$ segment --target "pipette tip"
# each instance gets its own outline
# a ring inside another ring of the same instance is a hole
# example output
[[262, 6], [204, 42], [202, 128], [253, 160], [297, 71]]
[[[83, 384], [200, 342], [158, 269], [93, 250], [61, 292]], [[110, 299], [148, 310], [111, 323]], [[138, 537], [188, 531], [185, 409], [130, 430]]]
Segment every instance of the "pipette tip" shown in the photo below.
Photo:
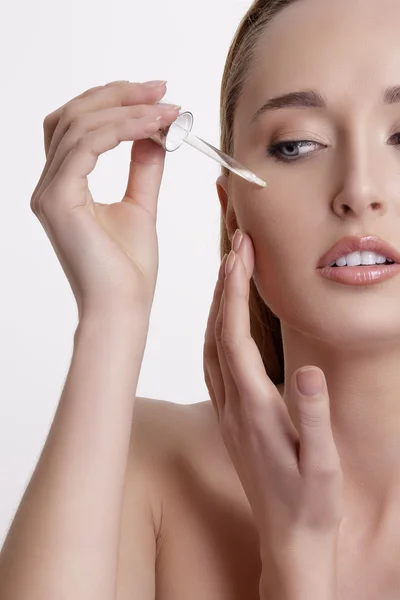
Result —
[[253, 173], [249, 173], [249, 178], [248, 176], [249, 181], [253, 182], [263, 188], [267, 187], [267, 182], [266, 182], [254, 174]]

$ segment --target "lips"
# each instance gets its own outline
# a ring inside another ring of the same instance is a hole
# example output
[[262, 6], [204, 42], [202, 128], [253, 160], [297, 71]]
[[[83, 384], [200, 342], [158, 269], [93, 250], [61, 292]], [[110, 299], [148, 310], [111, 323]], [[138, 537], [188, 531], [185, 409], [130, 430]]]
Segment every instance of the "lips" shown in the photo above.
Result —
[[349, 236], [343, 238], [338, 242], [326, 253], [321, 257], [316, 268], [324, 268], [341, 257], [356, 251], [372, 251], [384, 256], [396, 263], [400, 263], [400, 253], [388, 243], [376, 236], [367, 236], [361, 237], [353, 236]]

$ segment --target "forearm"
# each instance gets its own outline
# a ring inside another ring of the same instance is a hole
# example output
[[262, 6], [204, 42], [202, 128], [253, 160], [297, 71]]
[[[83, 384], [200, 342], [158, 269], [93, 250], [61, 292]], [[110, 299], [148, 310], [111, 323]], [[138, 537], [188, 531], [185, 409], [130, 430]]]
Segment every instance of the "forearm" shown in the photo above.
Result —
[[0, 596], [2, 600], [53, 600], [58, 597], [67, 600], [115, 600], [120, 517], [135, 397], [147, 332], [143, 325], [128, 318], [87, 319], [79, 325], [74, 338], [74, 348], [71, 364], [54, 420], [40, 458], [16, 514], [0, 555]]

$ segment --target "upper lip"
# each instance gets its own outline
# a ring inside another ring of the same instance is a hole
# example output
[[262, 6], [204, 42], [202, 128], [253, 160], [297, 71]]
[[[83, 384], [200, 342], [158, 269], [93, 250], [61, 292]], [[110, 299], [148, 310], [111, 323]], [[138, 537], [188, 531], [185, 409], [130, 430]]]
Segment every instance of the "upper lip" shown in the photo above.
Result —
[[322, 256], [318, 263], [317, 268], [322, 268], [337, 260], [338, 258], [357, 251], [372, 251], [384, 256], [389, 259], [397, 263], [400, 263], [400, 253], [387, 242], [381, 239], [377, 236], [368, 235], [363, 237], [351, 236], [345, 237], [340, 240], [327, 252]]

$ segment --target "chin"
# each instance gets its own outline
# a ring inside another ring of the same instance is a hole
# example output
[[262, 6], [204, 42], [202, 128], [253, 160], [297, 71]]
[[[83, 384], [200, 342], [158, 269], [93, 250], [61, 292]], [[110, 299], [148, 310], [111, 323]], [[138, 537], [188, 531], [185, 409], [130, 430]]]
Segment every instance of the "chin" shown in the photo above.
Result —
[[283, 314], [279, 317], [284, 327], [294, 330], [302, 336], [335, 348], [341, 351], [363, 351], [387, 345], [398, 345], [400, 350], [400, 310], [394, 306], [392, 301], [392, 307], [379, 308], [379, 304], [364, 306], [360, 303], [356, 308], [337, 303], [335, 307], [317, 307], [315, 303], [307, 308], [303, 302], [302, 309], [293, 314]]
[[289, 272], [281, 269], [279, 273], [272, 267], [261, 275], [257, 274], [254, 278], [257, 289], [270, 310], [281, 320], [283, 327], [323, 343], [334, 346], [341, 350], [364, 350], [369, 347], [398, 344], [400, 349], [400, 311], [399, 307], [400, 285], [393, 279], [380, 284], [365, 286], [349, 286], [327, 281], [304, 272], [297, 279], [293, 280], [293, 269]]

